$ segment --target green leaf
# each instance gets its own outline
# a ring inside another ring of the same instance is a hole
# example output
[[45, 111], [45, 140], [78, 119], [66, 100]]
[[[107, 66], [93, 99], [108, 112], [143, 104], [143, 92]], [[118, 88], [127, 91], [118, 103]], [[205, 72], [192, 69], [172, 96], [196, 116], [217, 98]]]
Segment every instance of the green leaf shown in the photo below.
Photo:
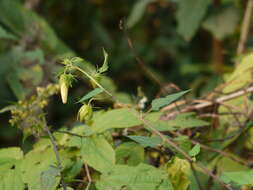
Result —
[[189, 155], [193, 157], [197, 156], [200, 152], [200, 147], [201, 149], [200, 144], [196, 144], [189, 152]]
[[43, 65], [45, 61], [44, 59], [44, 55], [43, 51], [39, 48], [35, 48], [37, 49], [30, 51], [26, 51], [24, 55], [23, 56], [24, 58], [29, 60], [32, 61], [38, 61], [38, 63], [42, 65], [42, 63]]
[[106, 112], [100, 115], [101, 116], [97, 118], [92, 125], [92, 130], [97, 133], [100, 133], [105, 131], [106, 130], [116, 128], [127, 128], [137, 126], [142, 124], [142, 121], [138, 118], [138, 114], [136, 110], [128, 108], [123, 108], [119, 109], [116, 109], [109, 111]]
[[1, 26], [0, 27], [0, 39], [6, 39], [17, 40], [18, 38], [12, 34], [8, 32]]
[[23, 181], [22, 180], [20, 171], [16, 169], [12, 169], [0, 174], [0, 189], [3, 190], [23, 190], [25, 187], [25, 185]]
[[138, 0], [134, 5], [134, 6], [127, 20], [127, 23], [126, 24], [128, 28], [130, 28], [134, 26], [143, 16], [145, 12], [147, 5], [154, 1], [155, 0]]
[[[53, 150], [50, 146], [45, 149], [36, 149], [29, 152], [25, 155], [24, 159], [21, 164], [20, 169], [21, 167], [22, 177], [23, 181], [28, 184], [28, 189], [36, 189], [40, 190], [41, 188], [41, 175], [46, 171], [53, 167], [51, 166], [56, 164], [56, 160], [55, 155]], [[61, 159], [63, 166], [66, 159], [66, 156], [61, 156]]]
[[[197, 116], [192, 115], [192, 113], [183, 113], [185, 114], [180, 114], [175, 117], [177, 118], [168, 121], [167, 124], [168, 126], [172, 126], [176, 128], [177, 129], [183, 129], [196, 127], [200, 127], [209, 125], [209, 123], [205, 121], [195, 118]], [[158, 129], [162, 131], [167, 129], [165, 127], [165, 129], [160, 128]]]
[[9, 73], [7, 77], [7, 81], [11, 89], [15, 95], [19, 100], [21, 100], [25, 98], [25, 91], [16, 73], [14, 72], [10, 73]]
[[252, 186], [253, 184], [253, 170], [248, 171], [234, 172], [225, 172], [221, 177], [221, 178], [224, 182], [229, 184], [234, 183], [241, 186], [245, 185], [249, 185]]
[[81, 152], [81, 154], [83, 161], [96, 170], [102, 172], [106, 172], [110, 171], [112, 167], [115, 163], [115, 153], [111, 145], [107, 142], [103, 136], [96, 136], [92, 137], [82, 138], [80, 142]]
[[173, 188], [169, 180], [168, 179], [166, 172], [160, 169], [158, 169], [152, 166], [144, 164], [138, 164], [140, 165], [134, 167], [130, 166], [122, 165], [117, 165], [113, 167], [111, 172], [102, 174], [100, 178], [101, 179], [96, 182], [96, 188], [99, 190], [123, 190], [121, 189], [138, 190], [144, 189], [147, 190], [173, 190]]
[[119, 164], [126, 164], [131, 166], [135, 166], [139, 164], [144, 161], [144, 148], [138, 144], [131, 142], [127, 142], [118, 146], [115, 151], [116, 151], [116, 163]]
[[213, 15], [212, 15], [205, 20], [203, 24], [203, 26], [204, 28], [212, 33], [216, 39], [222, 40], [226, 37], [234, 33], [240, 19], [240, 16], [238, 12], [238, 9], [228, 7], [230, 8], [226, 8], [223, 10], [218, 11], [217, 14]]
[[108, 66], [108, 55], [104, 48], [103, 49], [104, 61], [102, 67], [99, 68], [99, 73], [103, 73], [107, 71], [109, 67]]
[[60, 179], [60, 170], [56, 168], [52, 167], [51, 168], [47, 170], [42, 172], [40, 177], [41, 187], [42, 190], [55, 190], [59, 183]]
[[162, 139], [159, 137], [154, 137], [138, 136], [126, 136], [129, 138], [140, 144], [145, 147], [156, 147], [160, 144], [162, 143]]
[[187, 91], [183, 91], [178, 93], [171, 94], [163, 98], [159, 98], [152, 101], [152, 110], [157, 111], [162, 107], [166, 106], [170, 104], [184, 95], [190, 91], [191, 90], [185, 90]]
[[95, 88], [95, 89], [91, 91], [82, 97], [78, 102], [84, 102], [84, 101], [93, 97], [101, 93], [102, 91], [103, 93], [103, 89], [99, 88]]
[[18, 147], [12, 147], [10, 148], [4, 148], [0, 149], [0, 158], [13, 158], [19, 160], [17, 159], [22, 159], [23, 157], [23, 151]]
[[195, 34], [202, 20], [205, 15], [207, 9], [210, 4], [211, 0], [180, 0], [178, 3], [179, 8], [176, 14], [176, 17], [178, 24], [177, 30], [179, 34], [183, 36], [185, 40], [189, 41]]

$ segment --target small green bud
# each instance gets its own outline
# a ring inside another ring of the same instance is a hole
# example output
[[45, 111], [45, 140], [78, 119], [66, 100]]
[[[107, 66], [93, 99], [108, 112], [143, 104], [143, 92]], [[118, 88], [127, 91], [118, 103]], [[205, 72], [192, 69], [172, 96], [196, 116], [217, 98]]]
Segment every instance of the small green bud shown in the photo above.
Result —
[[85, 104], [79, 109], [78, 114], [78, 120], [81, 122], [85, 122], [86, 120], [86, 122], [90, 120], [92, 116], [93, 112], [92, 107], [88, 104], [89, 105]]

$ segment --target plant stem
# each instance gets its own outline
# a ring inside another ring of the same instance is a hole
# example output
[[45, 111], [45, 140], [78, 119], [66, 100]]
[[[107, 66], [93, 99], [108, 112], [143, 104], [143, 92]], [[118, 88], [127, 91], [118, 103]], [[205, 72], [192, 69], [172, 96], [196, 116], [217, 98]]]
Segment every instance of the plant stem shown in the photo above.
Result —
[[93, 82], [100, 88], [103, 90], [110, 96], [114, 99], [115, 99], [113, 95], [101, 85], [90, 75], [86, 72], [80, 68], [76, 66], [73, 66], [73, 68], [74, 68], [82, 73], [87, 77]]
[[58, 149], [58, 145], [57, 147], [56, 141], [53, 135], [50, 131], [47, 125], [44, 126], [46, 132], [47, 132], [48, 135], [52, 144], [53, 148], [56, 158], [57, 163], [57, 167], [60, 171], [61, 182], [63, 189], [63, 190], [67, 190], [67, 186], [64, 180], [62, 173], [62, 165], [59, 152]]

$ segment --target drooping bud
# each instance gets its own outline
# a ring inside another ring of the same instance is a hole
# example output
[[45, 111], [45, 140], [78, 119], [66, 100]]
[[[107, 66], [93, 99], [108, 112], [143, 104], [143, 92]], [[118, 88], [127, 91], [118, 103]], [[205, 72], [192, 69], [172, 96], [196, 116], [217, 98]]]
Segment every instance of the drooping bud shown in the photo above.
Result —
[[89, 121], [92, 117], [93, 112], [92, 107], [88, 104], [89, 105], [85, 104], [79, 109], [78, 114], [78, 120], [81, 122]]
[[61, 74], [59, 80], [59, 81], [61, 96], [63, 104], [67, 103], [68, 93], [68, 89], [71, 85], [73, 79], [73, 75], [69, 74]]

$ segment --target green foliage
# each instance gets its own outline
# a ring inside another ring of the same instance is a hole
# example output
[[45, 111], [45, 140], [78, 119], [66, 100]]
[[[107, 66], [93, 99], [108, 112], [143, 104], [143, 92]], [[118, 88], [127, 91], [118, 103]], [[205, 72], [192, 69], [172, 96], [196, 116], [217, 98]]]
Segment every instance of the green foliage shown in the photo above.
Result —
[[[61, 4], [56, 0], [40, 1], [0, 0], [0, 89], [0, 101], [2, 117], [0, 123], [1, 130], [0, 167], [0, 190], [120, 190], [180, 190], [221, 189], [225, 188], [222, 181], [234, 189], [249, 189], [253, 187], [252, 178], [252, 171], [249, 167], [251, 161], [252, 141], [252, 69], [251, 36], [245, 44], [246, 54], [235, 57], [235, 51], [241, 28], [242, 12], [246, 10], [245, 2], [230, 0], [213, 1], [209, 0], [160, 0], [116, 1], [109, 4], [104, 0], [92, 0], [79, 3], [75, 1], [67, 1]], [[97, 51], [103, 46], [103, 61]], [[8, 120], [11, 126], [18, 128], [18, 132], [9, 127]], [[180, 91], [180, 87], [192, 90]], [[9, 147], [18, 143], [21, 147]], [[236, 62], [236, 66], [232, 66], [232, 59]], [[127, 16], [126, 24], [122, 18]], [[64, 105], [61, 104], [59, 92]], [[111, 77], [104, 76], [107, 72]], [[187, 97], [181, 98], [188, 93]]]
[[166, 96], [166, 97], [153, 100], [152, 103], [152, 110], [157, 111], [162, 107], [163, 107], [170, 104], [184, 95], [189, 92], [189, 90], [185, 90], [187, 91], [184, 91], [177, 93], [169, 95]]
[[109, 129], [122, 128], [128, 128], [137, 126], [142, 124], [142, 122], [138, 117], [138, 112], [133, 109], [129, 108], [119, 108], [121, 109], [116, 109], [108, 111], [100, 115], [94, 122], [91, 127], [95, 134], [96, 133], [101, 133]]
[[210, 0], [180, 0], [178, 4], [178, 11], [176, 15], [177, 20], [178, 24], [177, 30], [179, 34], [183, 36], [184, 39], [189, 41], [195, 34], [201, 22], [205, 15], [207, 9], [211, 2]]
[[112, 189], [119, 190], [123, 188], [131, 189], [136, 190], [140, 189], [155, 190], [173, 190], [173, 188], [171, 184], [168, 179], [166, 172], [145, 164], [139, 164], [138, 166], [134, 167], [121, 165], [117, 165], [114, 167], [112, 167], [112, 171], [110, 173], [104, 174], [102, 175], [100, 180], [96, 183], [97, 190]]

